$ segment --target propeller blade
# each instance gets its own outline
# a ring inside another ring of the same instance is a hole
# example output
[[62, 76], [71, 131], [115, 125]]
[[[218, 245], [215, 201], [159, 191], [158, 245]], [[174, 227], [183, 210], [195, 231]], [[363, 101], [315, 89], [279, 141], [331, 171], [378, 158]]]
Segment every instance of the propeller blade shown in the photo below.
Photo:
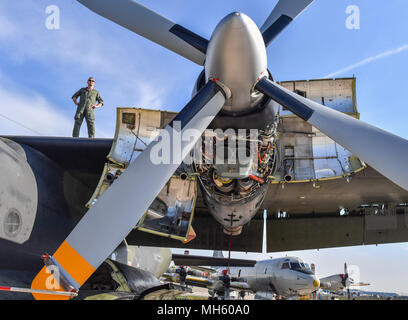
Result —
[[[138, 222], [155, 198], [190, 151], [204, 131], [223, 106], [226, 100], [224, 92], [219, 85], [211, 80], [200, 90], [174, 119], [174, 120], [161, 131], [160, 137], [169, 137], [166, 142], [163, 138], [153, 142], [144, 150], [100, 197], [96, 203], [92, 206], [51, 258], [52, 265], [56, 267], [63, 280], [67, 280], [69, 287], [77, 290], [118, 246]], [[49, 268], [44, 267], [32, 282], [31, 289], [59, 289], [55, 286], [49, 287], [49, 283], [58, 283], [58, 277], [52, 279]], [[169, 148], [171, 154], [175, 154], [174, 150], [180, 150], [179, 156], [173, 156], [172, 161], [158, 163], [153, 157], [161, 152], [163, 155], [165, 147]], [[55, 299], [56, 296], [48, 296], [40, 294], [34, 294], [35, 299]]]
[[346, 288], [348, 287], [347, 283], [347, 279], [346, 275], [344, 275], [341, 280], [342, 286]]
[[275, 7], [265, 22], [260, 29], [263, 35], [266, 48], [295, 18], [311, 4], [315, 0], [280, 0]]
[[208, 40], [161, 16], [133, 0], [76, 0], [96, 13], [160, 45], [200, 65], [204, 65]]
[[408, 157], [408, 141], [402, 138], [335, 110], [322, 105], [305, 98], [284, 88], [276, 83], [266, 78], [262, 78], [256, 86], [257, 89], [271, 98], [322, 132], [378, 171], [393, 182], [408, 191], [408, 172], [406, 169], [406, 160]]
[[346, 289], [349, 289], [350, 282], [349, 280], [349, 276], [347, 268], [347, 263], [344, 263], [344, 277], [343, 282], [344, 280], [344, 286], [348, 288]]

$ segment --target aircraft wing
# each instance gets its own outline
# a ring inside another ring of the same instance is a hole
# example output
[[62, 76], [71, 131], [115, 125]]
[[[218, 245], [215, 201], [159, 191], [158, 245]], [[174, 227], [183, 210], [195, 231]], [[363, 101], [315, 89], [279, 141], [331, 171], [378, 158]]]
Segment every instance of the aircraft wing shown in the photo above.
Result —
[[[208, 288], [214, 287], [218, 284], [216, 284], [217, 280], [208, 279], [199, 277], [187, 276], [186, 281], [185, 281], [187, 285], [189, 285]], [[231, 281], [230, 285], [230, 289], [233, 290], [237, 290], [241, 291], [243, 290], [248, 291], [252, 291], [246, 282], [243, 282]]]
[[228, 260], [227, 258], [216, 257], [206, 256], [191, 255], [177, 254], [172, 254], [174, 263], [178, 265], [193, 266], [197, 269], [197, 266], [239, 266], [244, 267], [253, 266], [256, 264], [256, 260], [236, 259], [232, 259]]
[[[304, 121], [292, 115], [286, 110], [282, 110], [279, 147], [281, 159], [293, 160], [291, 181], [285, 181], [284, 166], [275, 175], [275, 179], [270, 186], [260, 211], [244, 228], [241, 235], [232, 239], [231, 246], [232, 251], [262, 252], [263, 210], [267, 209], [267, 251], [270, 252], [400, 242], [408, 242], [408, 193], [372, 168], [364, 164], [315, 130]], [[68, 203], [73, 221], [77, 222], [87, 211], [86, 204], [97, 195], [96, 191], [109, 156], [113, 160], [125, 162], [131, 159], [123, 152], [130, 145], [134, 146], [133, 155], [137, 154], [154, 135], [174, 117], [176, 113], [154, 110], [125, 108], [121, 111], [123, 116], [119, 122], [118, 133], [121, 139], [77, 139], [61, 137], [35, 137], [7, 136], [3, 137], [46, 157], [47, 161], [60, 168], [63, 175], [72, 178], [64, 180], [64, 184], [75, 184], [80, 181], [81, 190], [65, 199]], [[211, 216], [198, 187], [192, 227], [196, 232], [195, 239], [187, 243], [135, 229], [126, 237], [129, 244], [162, 247], [220, 250], [229, 250], [229, 237], [223, 233], [222, 226]], [[314, 99], [323, 101], [328, 106], [359, 116], [355, 101], [355, 78], [307, 81], [289, 81], [281, 85]], [[28, 158], [29, 165], [47, 170], [45, 163], [34, 163]]]
[[231, 281], [230, 288], [230, 289], [242, 291], [246, 291], [253, 292], [253, 291], [249, 286], [247, 282], [237, 281]]
[[[215, 281], [212, 279], [191, 275], [187, 275], [185, 281], [186, 284], [191, 286], [195, 286], [205, 288], [209, 288], [207, 287], [213, 286]], [[179, 282], [180, 280], [179, 275], [175, 273], [165, 273], [161, 276], [161, 280], [171, 282]]]
[[348, 286], [354, 286], [352, 287], [361, 286], [367, 286], [371, 285], [369, 283], [359, 282], [357, 283], [352, 283]]
[[[187, 285], [205, 288], [213, 288], [218, 285], [220, 285], [219, 281], [217, 280], [201, 277], [196, 276], [188, 275], [185, 280], [185, 282]], [[241, 291], [243, 290], [248, 291], [252, 291], [246, 282], [231, 281], [230, 285], [230, 289], [233, 290], [237, 290]], [[167, 281], [173, 281], [175, 277], [171, 274], [165, 274], [162, 278]]]
[[30, 136], [1, 136], [0, 138], [11, 140], [23, 146], [26, 146], [40, 153], [45, 157], [49, 159], [53, 162], [63, 171], [68, 173], [88, 187], [94, 189], [102, 171], [108, 153], [112, 145], [112, 139], [104, 139], [100, 138], [92, 139], [75, 139], [67, 137], [52, 137]]
[[214, 280], [201, 277], [194, 276], [190, 276], [190, 275], [186, 277], [185, 283], [188, 285], [200, 287], [207, 288], [213, 285], [214, 285]]
[[191, 266], [191, 269], [196, 270], [200, 272], [204, 272], [211, 273], [216, 272], [216, 269], [214, 268], [199, 266]]

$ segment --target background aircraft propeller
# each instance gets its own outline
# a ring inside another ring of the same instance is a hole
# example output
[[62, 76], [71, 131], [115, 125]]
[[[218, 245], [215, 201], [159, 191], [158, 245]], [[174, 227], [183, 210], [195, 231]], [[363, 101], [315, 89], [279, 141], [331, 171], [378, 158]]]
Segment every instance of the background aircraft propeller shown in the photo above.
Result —
[[[349, 300], [350, 298], [350, 291], [349, 287], [350, 285], [350, 281], [348, 281], [349, 277], [348, 271], [347, 268], [347, 263], [344, 263], [344, 273], [345, 274], [341, 275], [342, 280], [341, 281], [344, 288], [346, 288], [348, 297]], [[350, 279], [352, 280], [351, 277]]]

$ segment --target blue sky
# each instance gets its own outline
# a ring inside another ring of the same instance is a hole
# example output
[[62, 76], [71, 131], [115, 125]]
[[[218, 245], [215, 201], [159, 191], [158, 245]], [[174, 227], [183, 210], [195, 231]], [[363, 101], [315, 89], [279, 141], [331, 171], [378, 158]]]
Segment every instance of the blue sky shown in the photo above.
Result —
[[[113, 137], [115, 121], [115, 108], [121, 106], [179, 111], [190, 98], [193, 85], [201, 67], [98, 16], [73, 0], [30, 0], [4, 1], [0, 1], [0, 126], [1, 134], [42, 135], [71, 136], [75, 107], [71, 100], [72, 94], [86, 83], [86, 79], [91, 75], [96, 78], [96, 87], [101, 93], [105, 101], [104, 107], [96, 111], [96, 137]], [[357, 76], [357, 98], [361, 119], [408, 139], [406, 90], [408, 67], [408, 23], [406, 16], [408, 0], [391, 0], [386, 2], [378, 0], [317, 0], [268, 47], [268, 67], [277, 81], [319, 78], [347, 69], [336, 77]], [[362, 280], [372, 283], [371, 289], [408, 292], [408, 245], [404, 244], [313, 250], [292, 253], [317, 264], [318, 275], [342, 272], [344, 261], [359, 266]], [[261, 27], [277, 0], [234, 1], [140, 0], [142, 4], [208, 39], [220, 19], [234, 11], [246, 13]], [[45, 26], [48, 5], [57, 5], [60, 10], [60, 30], [48, 30]], [[357, 5], [360, 10], [360, 30], [350, 30], [345, 27], [348, 5]], [[86, 136], [86, 124], [81, 129], [82, 136]]]

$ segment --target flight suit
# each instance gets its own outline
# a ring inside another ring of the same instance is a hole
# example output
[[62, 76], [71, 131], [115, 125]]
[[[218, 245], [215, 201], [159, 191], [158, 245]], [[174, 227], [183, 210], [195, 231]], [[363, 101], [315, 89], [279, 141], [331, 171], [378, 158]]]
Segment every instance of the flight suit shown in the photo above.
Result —
[[180, 283], [181, 285], [185, 285], [185, 281], [187, 276], [187, 273], [185, 269], [183, 268], [179, 268], [181, 269], [177, 269], [176, 272], [177, 273], [180, 275]]
[[229, 299], [230, 297], [230, 280], [231, 282], [229, 275], [225, 274], [221, 276], [218, 279], [222, 281], [225, 292], [224, 293], [224, 297], [225, 299]]
[[103, 104], [103, 100], [99, 93], [96, 89], [90, 90], [86, 87], [78, 90], [72, 97], [74, 99], [81, 97], [74, 117], [75, 120], [72, 137], [79, 137], [80, 128], [85, 117], [87, 123], [88, 133], [89, 138], [95, 138], [95, 119], [94, 110], [91, 106], [96, 105], [96, 102]]

